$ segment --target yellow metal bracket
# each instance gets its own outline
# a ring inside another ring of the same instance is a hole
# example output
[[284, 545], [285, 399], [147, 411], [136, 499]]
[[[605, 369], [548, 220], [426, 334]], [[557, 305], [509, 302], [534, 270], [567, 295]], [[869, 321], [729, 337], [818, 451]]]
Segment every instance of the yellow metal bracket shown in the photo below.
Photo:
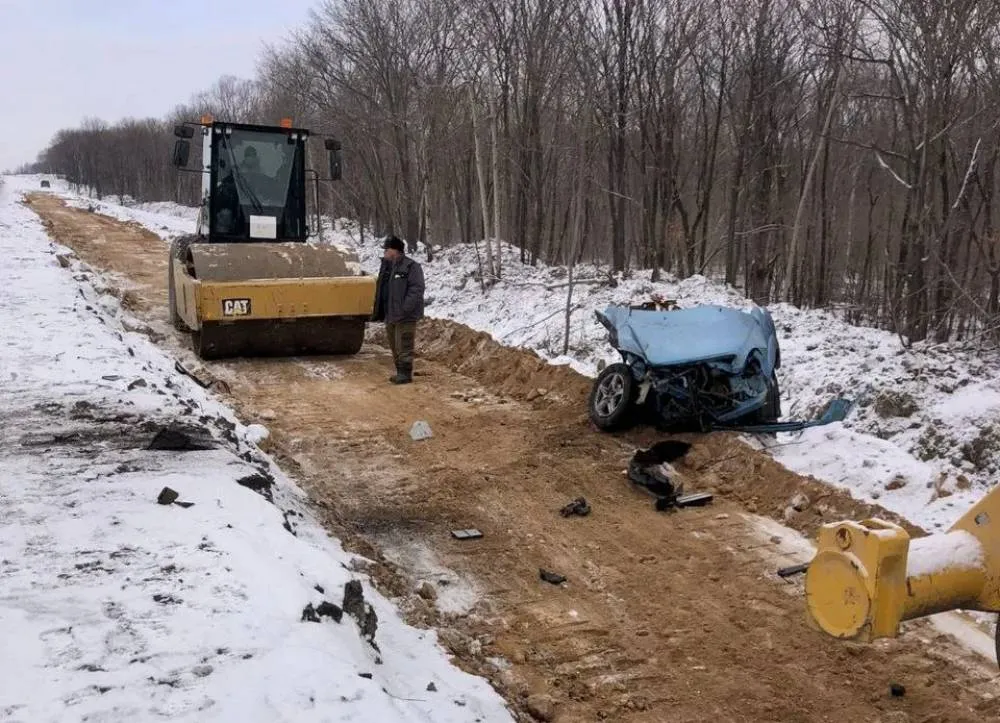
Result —
[[807, 570], [805, 583], [807, 608], [812, 621], [822, 630], [835, 637], [869, 642], [873, 639], [897, 636], [902, 621], [955, 609], [1000, 612], [1000, 488], [994, 488], [975, 505], [946, 533], [911, 538], [902, 527], [882, 520], [847, 521], [824, 525], [818, 533], [816, 554]]

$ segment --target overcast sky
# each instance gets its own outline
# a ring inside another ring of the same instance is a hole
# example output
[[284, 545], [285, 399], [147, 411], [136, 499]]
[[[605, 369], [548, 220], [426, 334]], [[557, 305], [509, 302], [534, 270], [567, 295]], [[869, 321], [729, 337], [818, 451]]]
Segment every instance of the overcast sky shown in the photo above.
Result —
[[99, 117], [112, 122], [122, 118], [163, 115], [198, 91], [208, 88], [223, 74], [251, 77], [264, 42], [280, 42], [290, 30], [303, 25], [317, 0], [0, 0], [0, 171], [34, 159], [59, 128], [76, 126], [84, 117]]

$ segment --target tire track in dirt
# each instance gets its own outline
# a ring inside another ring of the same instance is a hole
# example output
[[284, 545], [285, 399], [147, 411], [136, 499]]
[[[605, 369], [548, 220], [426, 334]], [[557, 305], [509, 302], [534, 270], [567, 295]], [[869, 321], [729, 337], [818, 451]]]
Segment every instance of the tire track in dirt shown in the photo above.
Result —
[[[520, 712], [531, 694], [551, 697], [557, 720], [674, 721], [979, 721], [1000, 717], [992, 674], [924, 622], [912, 624], [904, 637], [867, 646], [840, 643], [808, 628], [802, 601], [764, 564], [773, 543], [743, 517], [746, 510], [781, 518], [792, 495], [803, 490], [814, 502], [791, 516], [788, 524], [808, 532], [822, 522], [876, 511], [822, 485], [794, 475], [729, 435], [692, 438], [694, 450], [679, 466], [688, 488], [716, 491], [715, 505], [668, 514], [655, 513], [649, 497], [627, 486], [621, 471], [634, 448], [655, 438], [649, 430], [614, 436], [593, 433], [583, 412], [588, 380], [455, 324], [428, 320], [419, 331], [420, 375], [410, 387], [390, 387], [388, 355], [374, 343], [351, 359], [237, 360], [207, 365], [233, 389], [230, 401], [247, 421], [261, 421], [272, 430], [268, 448], [314, 499], [332, 528], [349, 545], [379, 561], [372, 572], [418, 624], [433, 625], [463, 667], [488, 676]], [[165, 328], [165, 243], [147, 231], [65, 206], [55, 197], [35, 194], [31, 203], [56, 238], [96, 266], [131, 280], [132, 310], [164, 335], [163, 344], [180, 355], [184, 339]], [[586, 495], [594, 510], [587, 518], [560, 518], [558, 508], [577, 495]], [[429, 421], [435, 438], [413, 444], [406, 431], [417, 418]], [[539, 566], [566, 574], [569, 584], [556, 588], [538, 579]], [[447, 531], [476, 526], [486, 534], [482, 540], [458, 542]], [[422, 580], [432, 582], [436, 604], [411, 593]], [[890, 698], [887, 686], [895, 680], [908, 686], [905, 698]]]

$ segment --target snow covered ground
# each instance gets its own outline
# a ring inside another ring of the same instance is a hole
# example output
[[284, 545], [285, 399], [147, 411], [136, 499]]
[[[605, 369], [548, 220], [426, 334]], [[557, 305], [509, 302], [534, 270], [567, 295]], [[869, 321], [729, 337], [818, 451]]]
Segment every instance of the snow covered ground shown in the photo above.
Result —
[[[847, 489], [860, 498], [878, 503], [931, 530], [947, 527], [991, 486], [1000, 468], [1000, 381], [996, 356], [980, 357], [958, 346], [918, 345], [906, 351], [893, 333], [850, 325], [832, 312], [799, 309], [782, 303], [771, 308], [778, 328], [783, 364], [779, 377], [786, 417], [810, 416], [832, 397], [842, 394], [856, 403], [845, 423], [812, 429], [796, 435], [781, 435], [770, 452], [787, 467]], [[565, 267], [522, 267], [516, 247], [504, 247], [503, 279], [484, 290], [477, 277], [477, 249], [463, 245], [438, 252], [433, 263], [425, 264], [429, 315], [455, 320], [489, 333], [501, 343], [530, 348], [555, 364], [566, 364], [593, 377], [599, 360], [612, 361], [616, 358], [592, 312], [613, 303], [630, 303], [658, 294], [687, 306], [706, 303], [750, 306], [735, 290], [701, 276], [650, 283], [648, 272], [638, 272], [608, 285], [606, 268], [578, 267], [574, 275], [584, 282], [574, 287], [568, 348], [564, 351], [567, 274]], [[171, 204], [149, 204], [127, 207], [77, 198], [76, 203], [94, 204], [98, 212], [141, 223], [167, 238], [193, 230], [196, 211]], [[359, 245], [357, 227], [349, 222], [338, 222], [326, 238], [358, 248], [365, 268], [376, 271], [381, 249], [372, 237]], [[73, 196], [58, 182], [59, 192]]]
[[[0, 349], [0, 638], [5, 643], [0, 663], [0, 719], [7, 721], [303, 721], [512, 721], [501, 697], [484, 681], [454, 668], [433, 633], [404, 625], [394, 608], [353, 570], [354, 559], [310, 516], [302, 493], [251, 443], [266, 431], [241, 425], [230, 411], [213, 401], [142, 334], [93, 272], [48, 238], [36, 216], [19, 204], [19, 189], [38, 187], [37, 179], [8, 178], [0, 187], [0, 323], [5, 339]], [[376, 648], [367, 642], [354, 618], [301, 620], [306, 604], [342, 603], [346, 582], [358, 579], [377, 617]], [[149, 448], [163, 429], [175, 429], [208, 449], [189, 451]], [[188, 506], [156, 503], [163, 487], [174, 489]]]

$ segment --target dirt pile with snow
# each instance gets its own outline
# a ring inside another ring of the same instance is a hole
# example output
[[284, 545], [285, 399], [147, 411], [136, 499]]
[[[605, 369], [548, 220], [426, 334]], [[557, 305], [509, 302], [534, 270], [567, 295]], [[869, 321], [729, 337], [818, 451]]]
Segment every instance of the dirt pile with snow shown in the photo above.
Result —
[[[677, 437], [695, 443], [685, 459], [685, 467], [697, 480], [698, 489], [712, 492], [727, 500], [740, 502], [744, 509], [771, 517], [813, 537], [818, 525], [843, 519], [863, 519], [876, 516], [901, 524], [914, 534], [920, 534], [920, 529], [878, 504], [860, 501], [841, 491], [832, 490], [822, 482], [804, 479], [741, 441], [737, 435], [720, 433], [712, 435], [681, 435]], [[562, 426], [571, 428], [557, 445], [577, 450], [575, 439], [586, 437], [589, 427], [585, 404], [592, 380], [568, 367], [549, 364], [528, 350], [504, 346], [486, 334], [446, 320], [432, 319], [421, 326], [421, 358], [440, 364], [510, 398], [525, 402], [562, 420]], [[636, 449], [652, 445], [660, 436], [654, 429], [637, 428], [614, 436]]]
[[[432, 359], [444, 363], [454, 371], [472, 377], [489, 388], [520, 400], [545, 403], [557, 400], [569, 402], [582, 418], [586, 415], [585, 403], [590, 390], [589, 379], [565, 367], [550, 364], [540, 357], [521, 348], [502, 345], [486, 332], [471, 330], [466, 326], [440, 319], [428, 319], [420, 325], [420, 357]], [[372, 337], [377, 340], [380, 334], [377, 330]]]

